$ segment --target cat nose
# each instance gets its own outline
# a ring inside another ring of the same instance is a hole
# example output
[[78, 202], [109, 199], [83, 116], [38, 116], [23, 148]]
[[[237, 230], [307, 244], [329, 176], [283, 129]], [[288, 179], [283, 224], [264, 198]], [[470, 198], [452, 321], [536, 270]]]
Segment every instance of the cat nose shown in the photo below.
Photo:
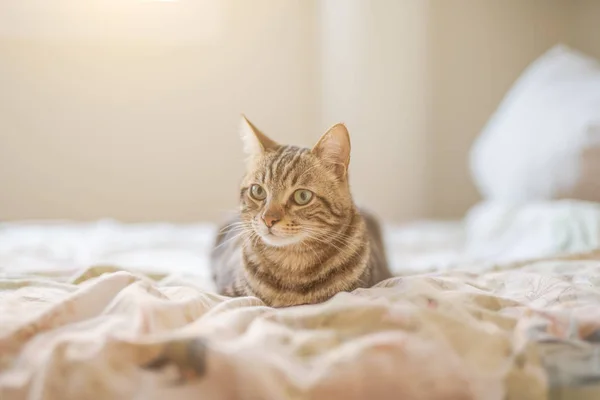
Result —
[[276, 223], [280, 221], [280, 219], [278, 216], [270, 215], [263, 215], [262, 218], [265, 224], [268, 228], [272, 228]]
[[271, 204], [266, 207], [261, 216], [261, 217], [267, 227], [271, 228], [282, 219], [284, 215], [284, 211], [282, 207], [275, 204]]

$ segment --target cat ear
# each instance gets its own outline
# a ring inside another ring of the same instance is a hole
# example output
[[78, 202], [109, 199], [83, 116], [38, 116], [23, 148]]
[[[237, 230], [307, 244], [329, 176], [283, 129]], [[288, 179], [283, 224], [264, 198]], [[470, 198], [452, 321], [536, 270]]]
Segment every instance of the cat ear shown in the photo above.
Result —
[[242, 114], [240, 133], [243, 143], [245, 153], [249, 155], [256, 155], [271, 150], [277, 149], [280, 145], [271, 139], [264, 134], [257, 128]]
[[340, 177], [344, 177], [347, 173], [350, 160], [350, 155], [351, 147], [349, 134], [345, 125], [341, 123], [335, 125], [325, 132], [311, 151], [327, 163], [330, 163]]

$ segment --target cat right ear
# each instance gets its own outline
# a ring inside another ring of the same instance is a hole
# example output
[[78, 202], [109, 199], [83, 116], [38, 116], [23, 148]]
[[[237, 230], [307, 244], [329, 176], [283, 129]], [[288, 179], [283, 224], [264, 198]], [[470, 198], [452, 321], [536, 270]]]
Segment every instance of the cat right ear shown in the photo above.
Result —
[[257, 128], [242, 114], [240, 133], [243, 143], [245, 153], [250, 156], [257, 155], [269, 151], [276, 150], [280, 145], [268, 137]]

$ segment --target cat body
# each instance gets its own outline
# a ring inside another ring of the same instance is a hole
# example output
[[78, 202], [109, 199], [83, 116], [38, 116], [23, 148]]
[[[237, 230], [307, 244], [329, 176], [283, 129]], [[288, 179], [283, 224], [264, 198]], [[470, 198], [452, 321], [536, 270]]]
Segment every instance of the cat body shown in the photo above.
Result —
[[214, 280], [220, 293], [230, 296], [256, 296], [270, 306], [281, 307], [322, 302], [340, 292], [369, 287], [391, 276], [387, 264], [381, 231], [376, 219], [366, 211], [357, 209], [350, 194], [347, 171], [350, 158], [350, 140], [345, 126], [339, 123], [327, 131], [312, 149], [277, 144], [261, 132], [244, 117], [241, 132], [248, 158], [246, 174], [242, 181], [240, 193], [240, 212], [234, 220], [228, 222], [219, 232], [211, 257], [211, 266]]

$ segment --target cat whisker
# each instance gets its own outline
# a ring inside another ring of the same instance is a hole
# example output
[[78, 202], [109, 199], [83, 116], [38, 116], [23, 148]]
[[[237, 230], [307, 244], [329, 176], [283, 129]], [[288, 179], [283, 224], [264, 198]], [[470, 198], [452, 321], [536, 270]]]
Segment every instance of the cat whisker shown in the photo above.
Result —
[[239, 221], [241, 222], [236, 222], [228, 224], [219, 230], [219, 233], [223, 233], [223, 232], [228, 230], [232, 228], [242, 227], [249, 226], [249, 224], [243, 221]]
[[236, 231], [242, 229], [252, 229], [252, 226], [249, 224], [243, 223], [245, 224], [233, 225], [229, 225], [229, 226], [222, 229], [220, 233], [227, 231], [232, 232], [232, 231]]
[[311, 235], [309, 232], [308, 237], [309, 238], [323, 244], [331, 246], [338, 250], [341, 253], [345, 253], [345, 250], [332, 243], [325, 240], [315, 235]]
[[324, 233], [317, 229], [309, 228], [311, 232], [316, 233], [323, 238], [335, 240], [344, 243], [351, 240], [356, 238], [357, 237], [353, 235], [349, 235], [341, 233], [333, 233], [335, 234]]
[[308, 231], [315, 233], [316, 233], [320, 236], [324, 237], [327, 235], [329, 235], [325, 238], [330, 239], [338, 240], [343, 239], [354, 239], [355, 237], [356, 236], [352, 235], [345, 234], [341, 232], [337, 232], [330, 234], [328, 233], [330, 232], [323, 232], [321, 229], [315, 228], [311, 226], [305, 226], [304, 228]]
[[[321, 235], [316, 234], [315, 236], [310, 234], [315, 232], [306, 231], [309, 233], [309, 238], [324, 244], [330, 245], [335, 248], [339, 251], [343, 253], [347, 251], [351, 254], [356, 248], [355, 244], [348, 240], [343, 240], [335, 238], [329, 237], [325, 238]], [[342, 246], [347, 246], [345, 249], [340, 247], [335, 244], [331, 242], [332, 240], [341, 245]]]
[[[325, 238], [335, 240], [340, 243], [345, 244], [355, 239], [356, 237], [355, 235], [347, 234], [340, 232], [336, 232], [326, 237], [324, 236], [328, 233], [323, 233], [319, 228], [314, 225], [307, 225], [304, 227], [312, 232], [316, 233]], [[340, 229], [341, 230], [345, 229], [343, 225]]]
[[255, 233], [251, 230], [245, 230], [241, 232], [236, 234], [232, 237], [228, 239], [221, 243], [213, 249], [213, 251], [218, 249], [225, 245], [226, 244], [231, 242], [241, 237], [246, 234], [251, 233], [249, 234]]
[[348, 258], [353, 255], [353, 251], [346, 249], [342, 249], [334, 245], [327, 241], [312, 237], [311, 239], [312, 239], [320, 243], [334, 247], [339, 253], [338, 256], [342, 256], [344, 258]]

